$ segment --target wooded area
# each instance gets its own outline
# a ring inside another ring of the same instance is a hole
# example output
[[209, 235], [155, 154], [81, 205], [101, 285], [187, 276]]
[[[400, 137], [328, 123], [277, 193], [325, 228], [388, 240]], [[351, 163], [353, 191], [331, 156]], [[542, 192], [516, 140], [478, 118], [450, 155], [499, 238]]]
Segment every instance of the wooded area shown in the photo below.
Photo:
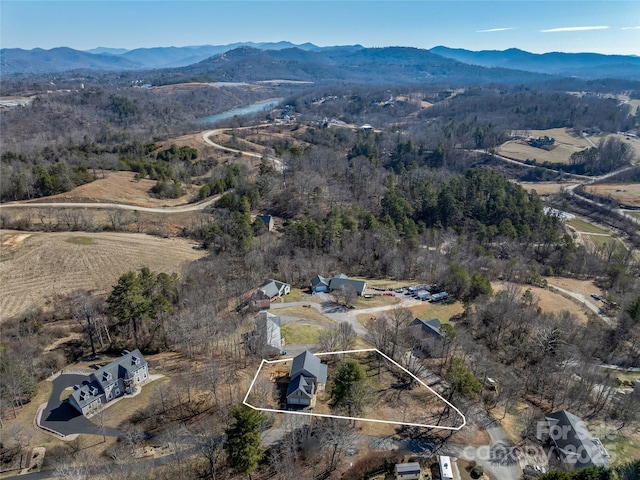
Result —
[[[139, 347], [146, 354], [176, 354], [180, 360], [165, 370], [168, 379], [152, 382], [152, 398], [118, 427], [126, 433], [98, 459], [79, 442], [75, 450], [53, 449], [49, 465], [90, 478], [92, 463], [103, 464], [105, 478], [238, 478], [246, 473], [256, 478], [359, 478], [367, 474], [366, 455], [350, 467], [347, 458], [360, 442], [358, 427], [344, 421], [318, 418], [307, 422], [258, 413], [240, 405], [258, 359], [242, 341], [253, 320], [242, 296], [271, 277], [306, 291], [313, 275], [346, 272], [352, 277], [434, 285], [465, 305], [462, 315], [444, 319], [442, 348], [426, 350], [424, 360], [405, 355], [412, 345], [403, 333], [414, 318], [410, 311], [393, 310], [370, 320], [367, 337], [360, 337], [414, 373], [434, 372], [445, 396], [470, 413], [480, 407], [498, 418], [516, 414], [525, 425], [518, 442], [535, 442], [530, 429], [547, 412], [563, 408], [608, 425], [610, 434], [637, 432], [640, 398], [616, 394], [616, 379], [601, 366], [640, 367], [640, 295], [637, 224], [566, 193], [544, 198], [512, 181], [525, 173], [496, 167], [493, 151], [517, 129], [566, 127], [611, 132], [639, 128], [640, 117], [630, 115], [629, 106], [594, 94], [579, 97], [560, 91], [508, 86], [473, 87], [457, 93], [450, 89], [344, 85], [319, 89], [202, 89], [162, 92], [137, 88], [117, 89], [105, 85], [74, 92], [38, 95], [29, 106], [0, 113], [3, 142], [1, 188], [3, 201], [32, 199], [65, 192], [97, 178], [102, 170], [127, 170], [158, 182], [151, 193], [161, 198], [178, 198], [194, 184], [200, 189], [188, 202], [221, 196], [179, 234], [196, 240], [209, 255], [187, 266], [179, 277], [146, 269], [124, 272], [106, 298], [82, 290], [59, 300], [54, 312], [30, 311], [4, 322], [0, 369], [1, 418], [9, 419], [36, 395], [38, 382], [72, 363]], [[277, 157], [281, 169], [264, 160], [258, 168], [234, 162], [220, 163], [218, 154], [187, 146], [158, 146], [192, 130], [194, 119], [275, 95], [288, 96], [282, 105], [297, 121], [275, 122], [282, 108], [246, 122], [270, 121], [262, 131], [235, 130], [233, 141], [260, 145], [263, 157]], [[606, 294], [608, 321], [595, 314], [585, 324], [568, 311], [544, 313], [528, 286], [542, 287], [552, 275], [593, 280]], [[105, 223], [59, 218], [40, 224], [29, 214], [3, 209], [0, 216], [2, 228], [22, 229], [135, 231], [134, 219], [113, 213]], [[631, 165], [636, 159], [624, 140], [607, 139], [571, 158], [582, 174], [603, 174]], [[545, 213], [544, 206], [582, 213], [609, 225], [623, 241], [624, 249], [578, 243], [560, 217]], [[329, 389], [335, 411], [351, 414], [366, 410], [368, 386], [358, 365], [344, 363]], [[132, 452], [154, 440], [172, 448], [173, 461], [150, 472], [141, 472]], [[357, 341], [354, 331], [341, 323], [319, 334], [319, 350], [349, 349]], [[417, 436], [441, 447], [447, 439], [440, 433], [399, 428], [395, 434], [404, 440]], [[282, 436], [263, 448], [259, 436], [278, 421]], [[278, 219], [277, 231], [269, 231], [255, 214], [267, 212]], [[500, 378], [499, 390], [485, 389], [486, 376]], [[50, 350], [53, 337], [65, 339], [69, 331], [78, 335]], [[336, 305], [354, 303], [354, 299], [335, 292]], [[257, 385], [258, 395], [271, 396], [272, 384]], [[543, 175], [562, 181], [564, 174], [549, 167]], [[509, 287], [494, 292], [498, 281]], [[331, 124], [333, 118], [348, 126]]]

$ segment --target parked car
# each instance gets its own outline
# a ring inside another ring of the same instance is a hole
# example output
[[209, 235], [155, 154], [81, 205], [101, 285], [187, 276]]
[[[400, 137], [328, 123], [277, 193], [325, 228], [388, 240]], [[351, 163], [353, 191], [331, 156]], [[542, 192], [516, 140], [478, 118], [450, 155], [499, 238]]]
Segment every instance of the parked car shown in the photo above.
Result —
[[592, 293], [591, 296], [593, 298], [596, 300], [602, 300], [602, 297], [599, 295], [595, 293]]

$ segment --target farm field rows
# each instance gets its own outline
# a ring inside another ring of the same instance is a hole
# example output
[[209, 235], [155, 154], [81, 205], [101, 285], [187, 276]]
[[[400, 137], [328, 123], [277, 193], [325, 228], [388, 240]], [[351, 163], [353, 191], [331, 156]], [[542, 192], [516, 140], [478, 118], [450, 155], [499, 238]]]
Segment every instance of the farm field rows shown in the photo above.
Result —
[[78, 289], [88, 290], [98, 294], [107, 294], [121, 275], [131, 270], [136, 270], [146, 266], [155, 272], [180, 273], [184, 264], [203, 257], [205, 252], [193, 248], [194, 242], [179, 238], [166, 239], [140, 234], [68, 232], [58, 233], [25, 233], [3, 230], [1, 234], [0, 284], [2, 289], [0, 299], [0, 321], [38, 307], [52, 308], [57, 296], [64, 295]]

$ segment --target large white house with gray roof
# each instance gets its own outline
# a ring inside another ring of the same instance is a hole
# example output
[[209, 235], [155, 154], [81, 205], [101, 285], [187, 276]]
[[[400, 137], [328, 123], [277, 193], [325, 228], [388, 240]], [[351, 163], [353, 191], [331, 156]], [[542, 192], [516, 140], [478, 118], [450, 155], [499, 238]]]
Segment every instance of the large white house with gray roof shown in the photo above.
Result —
[[149, 379], [148, 364], [137, 348], [134, 352], [124, 351], [121, 357], [106, 365], [97, 367], [89, 376], [87, 381], [80, 385], [76, 385], [69, 399], [70, 404], [84, 415], [97, 410], [100, 406], [126, 394], [134, 393], [137, 385], [143, 384]]

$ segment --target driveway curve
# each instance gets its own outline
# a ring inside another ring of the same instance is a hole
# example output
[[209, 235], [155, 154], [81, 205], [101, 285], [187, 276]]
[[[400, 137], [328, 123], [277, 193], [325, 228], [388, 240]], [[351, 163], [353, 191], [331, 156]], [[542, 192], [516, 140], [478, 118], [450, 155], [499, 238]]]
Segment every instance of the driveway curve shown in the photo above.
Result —
[[120, 430], [107, 427], [103, 430], [100, 426], [93, 423], [79, 412], [67, 401], [61, 401], [60, 398], [65, 389], [89, 381], [88, 375], [74, 374], [63, 374], [52, 380], [53, 388], [48, 402], [42, 413], [39, 425], [65, 436], [76, 434], [88, 434], [112, 436], [116, 437], [121, 435]]

